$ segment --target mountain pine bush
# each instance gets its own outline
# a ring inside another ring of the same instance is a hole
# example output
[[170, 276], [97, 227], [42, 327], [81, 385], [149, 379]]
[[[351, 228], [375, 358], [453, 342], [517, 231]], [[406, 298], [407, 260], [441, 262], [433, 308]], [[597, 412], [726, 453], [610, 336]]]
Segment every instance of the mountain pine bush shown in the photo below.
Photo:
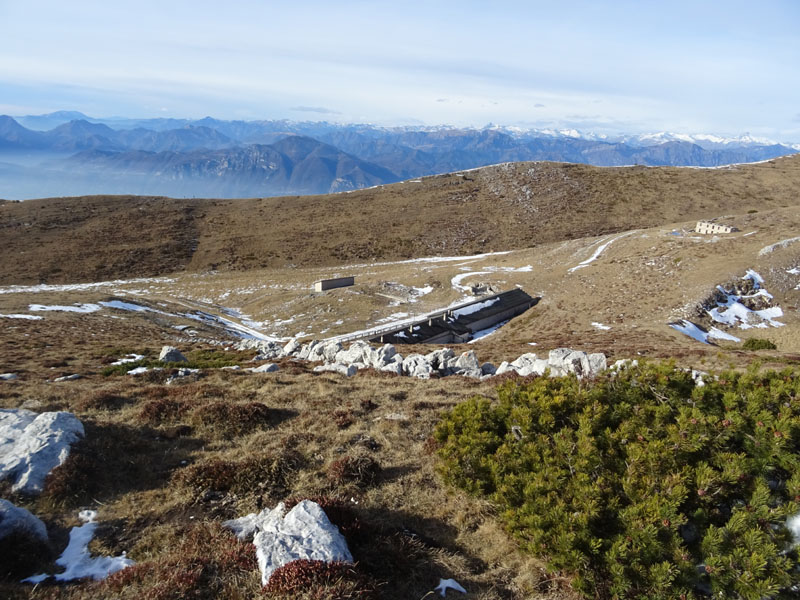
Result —
[[588, 598], [694, 598], [706, 595], [749, 600], [796, 597], [800, 576], [797, 551], [785, 523], [800, 507], [800, 375], [792, 370], [759, 373], [755, 367], [743, 373], [727, 372], [697, 388], [690, 374], [670, 364], [645, 364], [589, 381], [566, 378], [541, 378], [521, 385], [512, 381], [501, 386], [497, 403], [478, 397], [455, 407], [435, 429], [444, 480], [475, 495], [489, 497], [497, 506], [502, 520], [524, 549], [545, 559], [552, 570], [573, 573], [576, 587]]

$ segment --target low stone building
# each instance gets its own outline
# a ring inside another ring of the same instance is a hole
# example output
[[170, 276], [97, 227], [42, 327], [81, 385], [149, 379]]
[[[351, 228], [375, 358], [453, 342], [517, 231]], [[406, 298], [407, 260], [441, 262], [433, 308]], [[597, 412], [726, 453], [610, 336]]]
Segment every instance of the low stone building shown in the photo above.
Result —
[[702, 234], [725, 234], [734, 232], [739, 230], [734, 227], [709, 221], [698, 221], [694, 232]]
[[354, 277], [341, 277], [336, 279], [319, 280], [314, 283], [314, 290], [318, 292], [336, 288], [354, 286]]

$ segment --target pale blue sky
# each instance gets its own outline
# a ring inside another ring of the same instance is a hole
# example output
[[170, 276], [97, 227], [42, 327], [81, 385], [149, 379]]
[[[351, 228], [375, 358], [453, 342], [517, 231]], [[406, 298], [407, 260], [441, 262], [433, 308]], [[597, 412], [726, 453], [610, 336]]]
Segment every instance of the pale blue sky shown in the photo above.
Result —
[[80, 1], [0, 0], [0, 113], [22, 115], [72, 108], [94, 116], [153, 116], [315, 120], [388, 124], [422, 123], [482, 126], [488, 123], [617, 132], [668, 131], [760, 135], [783, 141], [800, 142], [800, 2], [789, 0], [666, 1], [460, 2], [301, 1], [290, 2], [195, 0]]

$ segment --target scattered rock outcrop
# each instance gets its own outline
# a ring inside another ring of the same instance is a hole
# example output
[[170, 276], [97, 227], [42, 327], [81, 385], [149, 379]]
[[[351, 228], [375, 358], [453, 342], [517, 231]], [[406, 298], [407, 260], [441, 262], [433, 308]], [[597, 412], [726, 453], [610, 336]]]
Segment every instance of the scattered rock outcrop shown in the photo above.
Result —
[[548, 371], [552, 377], [573, 374], [580, 378], [594, 376], [607, 368], [606, 356], [601, 353], [587, 353], [566, 348], [552, 350], [546, 360], [532, 353], [526, 353], [510, 363], [504, 362], [497, 367], [490, 363], [481, 363], [472, 349], [457, 355], [449, 348], [435, 350], [425, 355], [413, 353], [403, 357], [392, 344], [386, 344], [376, 349], [364, 340], [353, 341], [347, 349], [339, 341], [312, 341], [302, 345], [293, 340], [284, 346], [272, 341], [245, 340], [236, 346], [240, 349], [256, 349], [259, 353], [255, 360], [271, 360], [281, 358], [290, 358], [324, 363], [314, 368], [314, 372], [336, 372], [350, 377], [361, 369], [371, 369], [424, 379], [454, 375], [483, 379], [513, 371], [521, 376], [542, 375]]
[[332, 562], [338, 561], [349, 562], [353, 560], [345, 539], [336, 526], [332, 524], [323, 510], [317, 503], [304, 499], [287, 513], [284, 504], [280, 503], [272, 510], [266, 509], [259, 513], [252, 513], [239, 519], [227, 521], [223, 524], [234, 532], [239, 540], [252, 539], [256, 549], [259, 568], [262, 574], [262, 585], [266, 585], [275, 570], [293, 561], [302, 559]]
[[0, 409], [0, 480], [11, 478], [13, 491], [29, 494], [36, 494], [42, 491], [45, 479], [51, 470], [65, 461], [70, 451], [70, 446], [84, 436], [83, 424], [70, 412], [47, 412], [39, 414], [23, 409]]

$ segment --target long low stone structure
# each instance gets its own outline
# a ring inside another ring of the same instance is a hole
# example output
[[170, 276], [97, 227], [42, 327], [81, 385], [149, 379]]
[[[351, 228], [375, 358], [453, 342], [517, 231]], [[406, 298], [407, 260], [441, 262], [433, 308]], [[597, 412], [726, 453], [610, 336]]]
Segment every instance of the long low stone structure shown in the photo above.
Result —
[[474, 335], [526, 312], [530, 308], [538, 303], [539, 298], [532, 297], [519, 288], [488, 296], [485, 296], [468, 303], [442, 310], [438, 313], [429, 314], [400, 326], [390, 326], [369, 338], [370, 343], [415, 344], [419, 343], [438, 344], [464, 343], [472, 340]]
[[353, 286], [354, 284], [354, 277], [350, 276], [351, 277], [344, 277], [321, 280], [314, 282], [314, 291], [320, 292], [331, 289]]

